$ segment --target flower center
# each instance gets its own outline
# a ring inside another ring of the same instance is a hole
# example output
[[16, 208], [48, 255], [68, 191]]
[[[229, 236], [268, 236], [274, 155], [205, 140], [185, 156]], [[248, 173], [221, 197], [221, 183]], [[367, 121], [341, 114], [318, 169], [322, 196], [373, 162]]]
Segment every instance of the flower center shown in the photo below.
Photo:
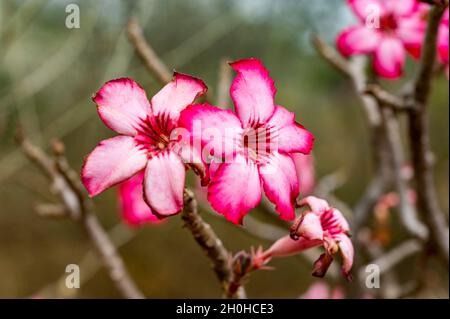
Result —
[[396, 30], [398, 26], [398, 24], [394, 15], [392, 14], [387, 14], [389, 15], [385, 15], [380, 18], [380, 27], [383, 31], [388, 32], [392, 32]]
[[274, 136], [273, 132], [267, 126], [263, 125], [259, 125], [254, 127], [250, 127], [244, 130], [242, 143], [243, 142], [244, 153], [247, 157], [252, 159], [256, 162], [260, 162], [265, 160], [275, 149]]
[[147, 117], [147, 119], [141, 123], [140, 127], [138, 128], [138, 132], [135, 137], [135, 140], [141, 148], [145, 149], [149, 155], [166, 149], [170, 144], [170, 140], [169, 135], [166, 130], [161, 128], [161, 127], [155, 119]]

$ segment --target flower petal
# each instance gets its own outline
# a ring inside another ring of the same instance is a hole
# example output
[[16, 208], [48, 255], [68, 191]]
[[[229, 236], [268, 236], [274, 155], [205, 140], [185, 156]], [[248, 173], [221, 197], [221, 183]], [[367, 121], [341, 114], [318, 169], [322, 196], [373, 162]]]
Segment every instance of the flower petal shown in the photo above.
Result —
[[147, 156], [145, 150], [139, 149], [132, 137], [126, 136], [118, 136], [100, 142], [97, 146], [87, 157], [83, 166], [81, 174], [81, 178], [84, 185], [88, 191], [90, 196], [95, 196], [108, 188], [131, 177], [144, 168], [147, 162]]
[[150, 104], [143, 89], [135, 82], [128, 78], [119, 78], [121, 79], [112, 80], [103, 85], [93, 98], [93, 100], [97, 105], [97, 109], [100, 116], [106, 126], [120, 134], [132, 136], [136, 135], [136, 130], [151, 112], [150, 108]]
[[180, 157], [172, 151], [163, 151], [151, 158], [148, 162], [145, 173], [144, 182], [144, 190], [145, 200], [157, 216], [161, 217], [173, 215], [179, 212], [183, 206], [183, 194], [185, 182], [185, 167]]
[[336, 43], [337, 48], [342, 55], [347, 57], [356, 54], [365, 54], [373, 52], [376, 48], [380, 41], [381, 37], [380, 33], [375, 29], [367, 27], [363, 25], [359, 25], [350, 27], [339, 34], [337, 38]]
[[392, 37], [383, 37], [383, 39], [378, 47], [375, 52], [374, 57], [374, 64], [375, 72], [379, 75], [386, 78], [391, 79], [395, 79], [399, 77], [403, 74], [403, 67], [405, 63], [405, 50], [402, 43], [399, 39]]
[[269, 73], [260, 60], [252, 58], [237, 61], [230, 64], [238, 73], [231, 86], [230, 93], [238, 115], [244, 127], [251, 126], [256, 123], [261, 123], [266, 121], [272, 114], [274, 110], [274, 98], [276, 91], [273, 80], [269, 75]]
[[275, 257], [281, 257], [293, 255], [301, 252], [305, 250], [313, 247], [320, 246], [322, 242], [319, 240], [309, 240], [301, 236], [298, 240], [294, 240], [288, 235], [277, 240], [268, 250], [264, 252], [265, 259]]
[[276, 136], [273, 143], [274, 144], [273, 148], [277, 148], [281, 152], [291, 153], [292, 152], [298, 152], [306, 154], [309, 154], [313, 146], [314, 136], [302, 126], [294, 121], [295, 114], [280, 106], [276, 106], [275, 111], [267, 123], [270, 128], [270, 135]]
[[384, 6], [382, 1], [378, 0], [348, 0], [349, 5], [353, 11], [362, 22], [366, 22], [369, 17], [374, 14], [379, 13], [380, 15], [384, 13], [385, 11], [385, 6]]
[[299, 153], [290, 154], [293, 159], [299, 181], [299, 191], [302, 196], [307, 196], [311, 194], [314, 190], [315, 186], [315, 177], [314, 158], [312, 154], [306, 155]]
[[437, 46], [439, 61], [443, 64], [448, 64], [449, 62], [449, 30], [448, 21], [447, 24], [443, 23], [442, 22], [439, 29]]
[[207, 92], [207, 88], [203, 81], [194, 77], [184, 74], [175, 72], [173, 80], [164, 86], [151, 100], [151, 107], [156, 117], [163, 121], [171, 120], [175, 123], [178, 119], [181, 111], [189, 105], [193, 103], [195, 99]]
[[280, 214], [280, 218], [287, 220], [291, 220], [295, 218], [294, 204], [299, 192], [298, 180], [294, 163], [290, 156], [275, 152], [269, 157], [267, 162], [259, 164], [259, 172], [262, 180], [265, 193], [269, 200], [276, 205], [276, 211]]
[[238, 157], [236, 160], [230, 163], [222, 163], [215, 173], [208, 188], [208, 199], [214, 209], [219, 213], [225, 216], [226, 219], [236, 224], [242, 224], [242, 220], [247, 212], [257, 206], [261, 199], [261, 184], [256, 164], [253, 162], [242, 157]]
[[349, 280], [351, 280], [351, 277], [350, 272], [353, 265], [354, 254], [354, 250], [353, 245], [349, 237], [344, 234], [340, 235], [338, 246], [339, 244], [339, 251], [342, 257], [343, 262], [342, 271], [344, 276]]
[[299, 201], [298, 205], [301, 207], [308, 206], [311, 210], [311, 211], [320, 216], [322, 213], [330, 209], [330, 207], [326, 200], [321, 199], [314, 196], [308, 196]]
[[398, 27], [396, 31], [396, 35], [400, 38], [404, 45], [406, 50], [416, 59], [420, 58], [421, 50], [423, 43], [426, 30], [426, 21], [418, 16], [414, 15], [410, 18], [399, 19], [398, 23]]
[[415, 12], [418, 8], [418, 4], [419, 4], [417, 0], [403, 0], [399, 1], [385, 1], [384, 3], [387, 11], [397, 16], [406, 16], [411, 14]]
[[211, 154], [217, 157], [227, 157], [236, 153], [240, 145], [241, 135], [243, 131], [238, 117], [230, 110], [224, 110], [206, 103], [199, 105], [191, 105], [181, 112], [179, 122], [179, 126], [188, 130], [192, 138], [191, 142], [201, 139], [202, 157], [205, 162], [209, 162], [207, 157]]
[[141, 171], [134, 176], [120, 184], [118, 190], [119, 203], [123, 218], [125, 222], [132, 226], [139, 226], [145, 223], [159, 223], [161, 220], [157, 216], [153, 214], [149, 206], [145, 202], [143, 196], [143, 188], [142, 184], [144, 177], [144, 171]]
[[322, 240], [323, 238], [323, 231], [321, 223], [320, 217], [313, 213], [306, 213], [303, 217], [297, 232], [300, 236], [307, 238], [305, 239], [314, 240]]
[[333, 219], [339, 224], [339, 226], [343, 232], [350, 232], [350, 227], [346, 219], [343, 215], [338, 209], [334, 208], [332, 208]]

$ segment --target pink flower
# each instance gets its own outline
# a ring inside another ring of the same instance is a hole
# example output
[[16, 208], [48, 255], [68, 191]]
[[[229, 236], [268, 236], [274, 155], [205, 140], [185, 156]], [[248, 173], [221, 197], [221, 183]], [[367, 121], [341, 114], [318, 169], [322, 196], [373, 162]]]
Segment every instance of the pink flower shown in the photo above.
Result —
[[339, 210], [329, 206], [326, 201], [312, 196], [309, 196], [300, 201], [299, 205], [310, 207], [299, 218], [294, 224], [291, 229], [291, 234], [281, 238], [277, 241], [267, 250], [256, 258], [260, 260], [259, 264], [265, 264], [273, 257], [279, 257], [292, 255], [313, 247], [319, 246], [323, 246], [325, 251], [314, 264], [313, 275], [317, 277], [323, 277], [331, 264], [334, 255], [339, 252], [343, 260], [342, 273], [347, 279], [351, 280], [350, 271], [353, 265], [354, 251], [353, 246], [349, 234], [349, 225]]
[[[243, 59], [230, 64], [238, 73], [231, 86], [230, 93], [235, 106], [237, 115], [230, 110], [224, 110], [207, 104], [190, 106], [181, 113], [180, 126], [186, 128], [195, 139], [200, 139], [204, 151], [210, 149], [210, 153], [217, 162], [209, 167], [211, 181], [208, 187], [208, 199], [214, 209], [230, 221], [237, 224], [242, 224], [243, 216], [260, 202], [263, 190], [270, 201], [276, 205], [276, 210], [282, 219], [291, 220], [295, 218], [294, 204], [299, 192], [299, 188], [296, 170], [292, 157], [294, 153], [308, 154], [313, 146], [313, 135], [294, 120], [294, 114], [274, 103], [275, 89], [274, 83], [264, 65], [258, 59]], [[196, 132], [196, 125], [201, 127], [200, 133]]]
[[176, 150], [178, 145], [176, 140], [171, 139], [172, 132], [177, 126], [180, 112], [190, 104], [199, 96], [205, 93], [207, 89], [204, 83], [200, 80], [184, 74], [175, 73], [173, 80], [161, 89], [149, 102], [143, 89], [133, 80], [125, 78], [109, 81], [103, 86], [93, 98], [97, 106], [98, 112], [105, 125], [121, 135], [100, 142], [86, 159], [81, 173], [82, 181], [91, 196], [94, 196], [144, 170], [143, 187], [144, 198], [153, 213], [159, 217], [169, 216], [177, 213], [182, 209], [185, 178], [185, 167], [182, 158]]
[[414, 58], [419, 58], [422, 45], [426, 29], [426, 19], [424, 18], [428, 9], [428, 5], [420, 4], [415, 0], [348, 0], [349, 5], [359, 19], [359, 25], [352, 26], [340, 33], [337, 39], [337, 49], [345, 56], [349, 56], [357, 54], [370, 54], [373, 58], [373, 66], [376, 73], [381, 76], [390, 79], [395, 79], [402, 75], [406, 57], [406, 52], [410, 53]]
[[143, 195], [143, 189], [144, 171], [141, 171], [132, 177], [119, 184], [118, 191], [119, 205], [122, 215], [123, 220], [131, 226], [139, 226], [146, 223], [158, 223], [163, 221], [153, 214], [151, 209], [144, 200]]
[[[293, 153], [292, 156], [297, 174], [299, 189], [299, 193], [303, 196], [307, 196], [312, 194], [314, 190], [315, 186], [315, 177], [314, 158], [312, 154], [307, 155], [299, 153]], [[202, 186], [201, 182], [198, 178], [196, 181], [195, 188], [196, 198], [200, 204], [210, 206], [207, 200], [208, 190], [207, 186]], [[216, 168], [210, 169], [210, 172], [216, 170]], [[211, 165], [215, 165], [217, 167], [217, 163], [211, 163]]]
[[449, 10], [448, 7], [442, 18], [438, 34], [438, 41], [437, 45], [438, 55], [439, 61], [445, 66], [447, 78], [449, 78]]

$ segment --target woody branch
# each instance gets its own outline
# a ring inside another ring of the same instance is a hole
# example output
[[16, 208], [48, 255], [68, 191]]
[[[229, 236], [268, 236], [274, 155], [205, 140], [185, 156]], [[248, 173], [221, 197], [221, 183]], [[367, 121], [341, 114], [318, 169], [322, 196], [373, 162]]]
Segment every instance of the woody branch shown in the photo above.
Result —
[[69, 218], [78, 224], [86, 233], [109, 276], [119, 292], [123, 297], [131, 299], [140, 299], [144, 297], [137, 287], [127, 271], [123, 261], [116, 248], [103, 228], [96, 217], [90, 198], [86, 195], [78, 179], [78, 175], [70, 168], [64, 155], [64, 145], [58, 141], [53, 142], [53, 156], [49, 155], [32, 143], [19, 131], [17, 135], [17, 139], [22, 151], [31, 161], [35, 163], [48, 178], [51, 182], [54, 189], [65, 209], [53, 214], [59, 217], [65, 217]]

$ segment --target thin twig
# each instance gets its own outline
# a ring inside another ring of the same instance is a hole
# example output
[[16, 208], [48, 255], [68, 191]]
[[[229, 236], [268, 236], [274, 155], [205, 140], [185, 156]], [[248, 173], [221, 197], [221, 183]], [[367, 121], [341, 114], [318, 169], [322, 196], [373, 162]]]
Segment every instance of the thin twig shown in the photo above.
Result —
[[[378, 258], [370, 262], [370, 264], [376, 264], [380, 270], [380, 274], [384, 274], [390, 270], [401, 262], [406, 258], [412, 255], [420, 252], [423, 248], [423, 247], [420, 241], [414, 239], [410, 239], [400, 244], [396, 247], [392, 249]], [[362, 268], [365, 269], [365, 267]]]
[[[74, 298], [79, 293], [79, 289], [68, 289], [65, 284], [67, 273], [64, 272], [58, 279], [35, 292], [30, 296], [57, 298]], [[80, 285], [86, 284], [99, 270], [101, 268], [101, 264], [97, 255], [93, 249], [89, 249], [85, 254], [77, 263], [82, 271], [82, 275], [80, 278]], [[108, 231], [108, 235], [113, 243], [118, 248], [124, 245], [134, 238], [139, 232], [131, 230], [130, 228], [120, 223]]]
[[351, 68], [348, 60], [347, 60], [340, 55], [331, 47], [324, 42], [320, 37], [313, 35], [312, 42], [316, 50], [321, 56], [325, 60], [334, 66], [334, 68], [341, 72], [345, 75], [351, 77], [352, 75]]
[[220, 60], [219, 70], [219, 74], [217, 88], [216, 106], [223, 108], [227, 108], [228, 106], [229, 93], [229, 89], [231, 85], [232, 76], [231, 69], [228, 64], [228, 59], [224, 58]]
[[415, 207], [411, 202], [409, 194], [409, 187], [402, 173], [402, 168], [405, 163], [404, 153], [401, 140], [399, 124], [391, 109], [381, 107], [381, 112], [383, 117], [383, 121], [388, 142], [388, 146], [391, 153], [392, 165], [393, 166], [392, 173], [394, 182], [400, 201], [399, 206], [399, 210], [402, 223], [406, 230], [413, 236], [422, 240], [427, 240], [429, 231], [426, 226], [420, 221]]
[[148, 43], [143, 34], [143, 32], [136, 18], [130, 18], [128, 22], [127, 29], [128, 35], [131, 42], [134, 47], [137, 54], [141, 59], [148, 70], [155, 78], [159, 83], [163, 85], [169, 82], [172, 78], [172, 74], [166, 66], [161, 60], [150, 45]]
[[63, 155], [63, 150], [60, 143], [55, 149], [55, 158], [51, 157], [27, 140], [23, 135], [19, 134], [18, 141], [24, 154], [30, 159], [35, 162], [53, 183], [56, 191], [62, 202], [70, 213], [69, 216], [72, 220], [79, 222], [89, 238], [92, 244], [102, 261], [103, 265], [107, 271], [110, 278], [113, 282], [120, 293], [126, 298], [138, 299], [144, 296], [138, 289], [126, 270], [124, 263], [110, 239], [96, 217], [90, 200], [84, 193], [83, 189], [78, 185], [79, 181], [75, 178], [76, 174], [68, 165]]

